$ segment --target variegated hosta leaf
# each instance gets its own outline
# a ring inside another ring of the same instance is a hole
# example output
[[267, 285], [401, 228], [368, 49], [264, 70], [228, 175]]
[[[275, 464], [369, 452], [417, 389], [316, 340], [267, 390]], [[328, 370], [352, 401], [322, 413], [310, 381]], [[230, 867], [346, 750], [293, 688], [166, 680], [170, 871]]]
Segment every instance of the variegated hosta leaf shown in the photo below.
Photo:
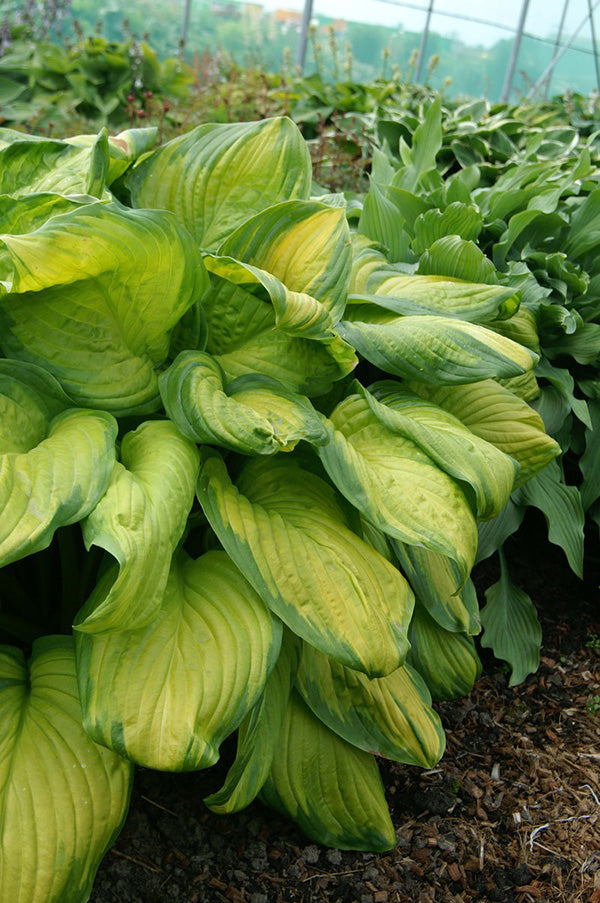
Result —
[[395, 833], [386, 804], [383, 788], [375, 758], [349, 744], [319, 721], [297, 694], [292, 692], [277, 750], [268, 779], [261, 792], [261, 799], [283, 814], [291, 817], [310, 838], [321, 844], [339, 849], [382, 851], [392, 849], [395, 844]]
[[219, 362], [208, 353], [184, 351], [177, 358], [171, 367], [159, 377], [159, 386], [166, 412], [184, 435], [198, 443], [213, 444], [247, 454], [273, 454], [279, 451], [291, 451], [301, 439], [317, 444], [327, 441], [327, 433], [317, 413], [308, 399], [291, 391], [283, 384], [261, 374], [247, 374], [228, 384]]
[[434, 700], [449, 700], [463, 696], [470, 692], [481, 671], [481, 666], [472, 637], [465, 633], [447, 631], [436, 622], [421, 605], [417, 604], [410, 627], [409, 637], [411, 645], [408, 661], [422, 676]]
[[281, 625], [274, 619], [250, 585], [224, 553], [215, 550], [194, 561], [182, 553], [173, 562], [158, 616], [147, 627], [103, 635], [76, 634], [78, 673], [85, 727], [92, 738], [141, 765], [162, 770], [183, 771], [207, 767], [217, 761], [219, 745], [240, 723], [259, 698], [279, 652]]
[[0, 340], [6, 356], [38, 363], [50, 371], [78, 404], [122, 414], [155, 411], [159, 406], [156, 368], [168, 357], [170, 331], [203, 290], [208, 277], [190, 234], [168, 212], [152, 210], [129, 210], [114, 202], [87, 204], [65, 214], [53, 216], [34, 232], [24, 235], [3, 235], [0, 244], [0, 271], [4, 274], [9, 266], [8, 293], [0, 296]]
[[[442, 275], [407, 274], [387, 266], [370, 274], [362, 291], [355, 290], [350, 296], [346, 316], [348, 320], [374, 324], [381, 322], [396, 321], [390, 315], [421, 315], [446, 318], [474, 323], [486, 323], [498, 317], [508, 317], [513, 315], [519, 306], [520, 299], [513, 289], [498, 285], [478, 284]], [[384, 309], [388, 314], [378, 311], [378, 307]]]
[[239, 727], [236, 759], [228, 772], [223, 787], [203, 800], [212, 811], [219, 813], [230, 813], [239, 811], [249, 805], [260, 791], [268, 777], [279, 742], [280, 733], [298, 666], [301, 641], [285, 628], [279, 659], [268, 678], [262, 695], [254, 707]]
[[0, 567], [45, 548], [49, 545], [56, 529], [79, 521], [91, 511], [105, 492], [115, 460], [116, 421], [110, 414], [74, 408], [53, 378], [37, 367], [17, 361], [0, 360], [0, 525]]
[[496, 657], [509, 663], [512, 671], [509, 686], [515, 686], [524, 681], [528, 674], [537, 672], [539, 665], [542, 632], [535, 607], [527, 594], [512, 583], [506, 564], [505, 555], [500, 553], [501, 573], [500, 580], [486, 590], [486, 604], [481, 611], [481, 619], [484, 631], [481, 641], [482, 647], [491, 649]]
[[[228, 237], [219, 250], [220, 255], [233, 258], [273, 275], [292, 293], [303, 293], [317, 300], [331, 316], [333, 324], [339, 320], [345, 307], [351, 268], [351, 253], [350, 236], [345, 210], [315, 201], [292, 200], [272, 206], [242, 224]], [[274, 295], [273, 301], [278, 317], [278, 324], [281, 328], [288, 311], [280, 311]]]
[[[23, 235], [34, 231], [44, 225], [48, 219], [59, 214], [67, 213], [79, 209], [86, 203], [96, 203], [96, 198], [68, 198], [59, 194], [47, 193], [42, 193], [20, 197], [0, 196], [0, 234]], [[0, 279], [7, 284], [12, 280], [13, 268], [8, 253], [0, 253]]]
[[326, 422], [330, 438], [329, 443], [316, 449], [331, 479], [346, 498], [383, 532], [403, 542], [420, 545], [448, 556], [455, 560], [464, 582], [472, 566], [476, 551], [477, 528], [471, 507], [460, 485], [443, 471], [415, 442], [393, 431], [374, 414], [366, 398], [353, 394], [339, 404]]
[[173, 424], [167, 421], [151, 421], [142, 424], [136, 431], [126, 434], [121, 444], [121, 463], [116, 463], [106, 493], [82, 525], [84, 540], [88, 549], [93, 545], [106, 549], [119, 562], [119, 574], [107, 592], [104, 586], [96, 588], [86, 606], [86, 615], [78, 620], [77, 630], [93, 633], [144, 627], [155, 617], [160, 607], [168, 576], [172, 555], [183, 533], [194, 499], [199, 463], [197, 446], [181, 435]]
[[79, 903], [88, 899], [99, 863], [117, 835], [127, 812], [133, 774], [132, 766], [113, 752], [94, 743], [83, 729], [75, 669], [73, 642], [70, 637], [51, 636], [36, 640], [30, 661], [26, 662], [21, 651], [8, 646], [0, 648], [0, 898], [13, 903]]
[[461, 575], [454, 561], [450, 558], [417, 546], [409, 545], [394, 541], [393, 545], [402, 569], [419, 601], [438, 624], [449, 632], [463, 632], [471, 635], [478, 634], [480, 629], [478, 600], [472, 580], [468, 578], [459, 592], [456, 588], [461, 585]]
[[108, 171], [109, 157], [107, 132], [104, 128], [87, 147], [76, 147], [69, 143], [48, 138], [41, 140], [24, 135], [0, 148], [0, 194], [21, 197], [44, 192], [49, 192], [66, 197], [88, 196], [108, 199], [110, 195], [104, 188]]
[[431, 707], [431, 697], [421, 677], [406, 664], [385, 677], [371, 679], [336, 662], [304, 643], [300, 667], [296, 681], [298, 690], [315, 715], [334, 732], [353, 745], [363, 750], [400, 762], [431, 768], [438, 762], [444, 752], [445, 738], [439, 717]]
[[341, 336], [369, 361], [389, 373], [406, 378], [436, 385], [470, 383], [492, 377], [512, 377], [531, 369], [538, 357], [527, 349], [477, 324], [444, 316], [417, 315], [413, 316], [401, 316], [372, 304], [347, 306], [346, 315], [351, 318], [339, 323], [338, 330]]
[[514, 460], [466, 428], [460, 420], [439, 406], [430, 403], [396, 381], [387, 380], [373, 384], [368, 391], [361, 387], [359, 391], [365, 397], [376, 416], [392, 430], [412, 440], [446, 472], [455, 479], [468, 484], [474, 492], [476, 513], [479, 519], [487, 519], [498, 514], [508, 500], [518, 472], [518, 466]]
[[204, 124], [170, 141], [140, 161], [126, 180], [134, 206], [168, 209], [176, 213], [179, 220], [205, 249], [215, 249], [226, 236], [255, 213], [281, 201], [296, 198], [308, 198], [311, 186], [311, 167], [309, 151], [297, 126], [288, 118], [283, 117], [248, 123]]
[[376, 677], [391, 672], [401, 665], [407, 652], [406, 631], [413, 604], [411, 591], [399, 571], [347, 527], [346, 517], [333, 489], [323, 480], [286, 457], [256, 458], [249, 461], [235, 487], [218, 453], [204, 449], [197, 495], [208, 519], [225, 549], [267, 604], [295, 633], [338, 661]]
[[[131, 164], [152, 148], [158, 140], [158, 127], [153, 127], [127, 129], [113, 136], [108, 136], [108, 148], [109, 158], [107, 180], [109, 186], [129, 168]], [[65, 143], [79, 147], [91, 147], [96, 141], [98, 136], [83, 134], [65, 139]]]
[[369, 281], [372, 274], [383, 268], [390, 269], [388, 261], [380, 245], [364, 236], [358, 233], [351, 233], [352, 265], [349, 293], [370, 293]]
[[451, 386], [429, 387], [420, 382], [411, 383], [410, 388], [424, 398], [443, 408], [462, 421], [471, 432], [495, 446], [518, 462], [520, 467], [515, 486], [522, 485], [560, 453], [559, 445], [545, 433], [543, 421], [531, 407], [507, 389], [491, 379], [463, 386]]
[[[324, 394], [330, 390], [334, 382], [352, 371], [358, 362], [353, 350], [332, 330], [330, 316], [324, 307], [308, 295], [297, 293], [292, 298], [300, 303], [291, 306], [290, 312], [297, 315], [296, 325], [291, 329], [289, 319], [285, 319], [285, 329], [279, 328], [274, 306], [251, 293], [265, 282], [283, 303], [291, 296], [288, 290], [274, 277], [264, 271], [252, 273], [240, 263], [229, 259], [208, 258], [209, 267], [220, 266], [228, 277], [212, 276], [210, 288], [203, 297], [202, 304], [208, 327], [207, 351], [216, 357], [229, 381], [248, 374], [260, 373], [284, 383], [293, 391], [311, 396]], [[247, 280], [246, 286], [235, 284], [230, 278]], [[304, 303], [306, 316], [301, 312]]]

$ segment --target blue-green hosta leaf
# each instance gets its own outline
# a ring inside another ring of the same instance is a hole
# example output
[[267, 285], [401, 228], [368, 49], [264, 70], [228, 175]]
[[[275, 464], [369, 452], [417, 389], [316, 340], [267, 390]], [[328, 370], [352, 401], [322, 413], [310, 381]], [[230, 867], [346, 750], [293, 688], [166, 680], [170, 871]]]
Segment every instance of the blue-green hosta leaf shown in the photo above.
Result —
[[[344, 209], [315, 201], [294, 200], [277, 204], [246, 220], [220, 246], [219, 255], [229, 257], [271, 274], [285, 286], [289, 294], [302, 293], [316, 299], [330, 315], [334, 324], [339, 320], [344, 310], [350, 277], [352, 257], [349, 229]], [[284, 306], [279, 303], [276, 292], [270, 292], [280, 327], [285, 320], [290, 301]]]
[[208, 519], [225, 549], [268, 605], [294, 632], [336, 660], [376, 677], [391, 672], [401, 665], [407, 650], [405, 635], [414, 602], [408, 585], [397, 569], [348, 528], [344, 511], [333, 489], [322, 479], [298, 466], [290, 457], [252, 458], [235, 486], [230, 479], [219, 454], [205, 448], [198, 485], [198, 497]]
[[425, 114], [423, 119], [414, 131], [410, 150], [401, 137], [400, 142], [400, 152], [405, 166], [398, 171], [394, 179], [394, 184], [398, 187], [411, 191], [415, 189], [424, 174], [436, 168], [436, 157], [442, 146], [443, 139], [441, 109], [441, 99], [438, 94]]
[[480, 629], [478, 601], [474, 586], [469, 577], [459, 591], [456, 589], [462, 584], [462, 577], [454, 561], [450, 558], [417, 546], [409, 545], [394, 541], [393, 546], [402, 570], [409, 582], [416, 597], [438, 624], [446, 630], [453, 632], [463, 632], [472, 635], [479, 633]]
[[83, 536], [88, 549], [93, 545], [105, 549], [118, 560], [119, 575], [107, 593], [103, 587], [95, 590], [85, 609], [91, 612], [77, 623], [78, 630], [93, 633], [144, 627], [152, 621], [160, 607], [169, 572], [171, 557], [183, 533], [194, 499], [200, 457], [195, 444], [183, 437], [170, 421], [151, 421], [141, 424], [136, 431], [125, 434], [121, 446], [121, 463], [116, 463], [106, 493], [82, 524]]
[[504, 555], [500, 553], [501, 573], [500, 580], [488, 588], [485, 594], [487, 604], [481, 609], [481, 619], [484, 630], [481, 641], [482, 647], [491, 649], [496, 657], [505, 661], [510, 665], [512, 671], [509, 686], [519, 685], [530, 673], [535, 673], [539, 665], [542, 632], [535, 608], [529, 596], [511, 582]]
[[361, 387], [357, 390], [364, 396], [378, 419], [390, 429], [416, 443], [443, 470], [455, 479], [467, 484], [474, 493], [476, 514], [479, 519], [486, 519], [496, 515], [508, 500], [518, 473], [518, 466], [515, 461], [465, 427], [459, 419], [439, 406], [428, 402], [397, 381], [385, 380], [373, 384], [368, 391]]
[[497, 517], [489, 521], [478, 523], [478, 532], [479, 536], [476, 563], [484, 560], [502, 547], [506, 539], [518, 530], [525, 516], [525, 508], [519, 507], [511, 498]]
[[49, 192], [67, 197], [86, 195], [108, 199], [109, 195], [105, 190], [105, 182], [108, 171], [109, 157], [107, 132], [103, 129], [88, 147], [80, 148], [59, 140], [49, 139], [33, 141], [25, 135], [0, 149], [0, 194], [21, 197], [40, 192]]
[[[427, 211], [416, 219], [414, 225], [415, 236], [412, 247], [416, 254], [420, 255], [440, 239], [449, 236], [457, 237], [467, 242], [476, 242], [483, 226], [483, 222], [481, 213], [477, 206], [456, 201], [451, 203], [442, 211], [436, 208]], [[471, 278], [466, 275], [460, 278]]]
[[215, 550], [194, 561], [182, 552], [173, 563], [157, 618], [144, 628], [102, 635], [76, 634], [78, 675], [85, 727], [92, 738], [142, 765], [161, 770], [185, 771], [207, 767], [217, 761], [219, 745], [240, 723], [261, 696], [268, 674], [276, 662], [281, 638], [281, 625], [273, 618], [245, 578], [224, 553]]
[[311, 167], [309, 151], [297, 126], [288, 118], [283, 117], [248, 123], [204, 124], [170, 141], [140, 161], [126, 180], [134, 206], [168, 209], [176, 213], [179, 220], [205, 249], [215, 249], [226, 236], [255, 213], [281, 201], [297, 198], [308, 198], [311, 185]]
[[317, 445], [327, 441], [327, 433], [317, 413], [307, 398], [292, 392], [284, 385], [270, 378], [258, 374], [243, 376], [228, 385], [218, 361], [207, 353], [184, 351], [159, 379], [159, 386], [166, 412], [182, 433], [196, 442], [217, 445], [247, 454], [273, 454], [279, 451], [291, 451], [302, 438]]
[[[585, 400], [575, 396], [575, 381], [568, 369], [553, 366], [544, 356], [538, 363], [535, 370], [536, 375], [544, 379], [557, 391], [567, 404], [567, 409], [572, 411], [579, 420], [588, 427], [592, 426], [588, 406]], [[549, 428], [548, 432], [555, 432]], [[537, 410], [537, 405], [533, 405]]]
[[[456, 235], [449, 235], [435, 241], [421, 256], [417, 272], [421, 275], [437, 275], [464, 280], [472, 283], [493, 285], [498, 283], [498, 277], [494, 265], [483, 253], [474, 242], [465, 240]], [[506, 303], [502, 306], [501, 313], [509, 317], [519, 304], [519, 296], [516, 292], [510, 300], [512, 304]]]
[[423, 607], [417, 604], [411, 623], [409, 634], [411, 647], [407, 661], [423, 678], [434, 700], [449, 700], [468, 694], [481, 673], [481, 666], [472, 637], [467, 634], [447, 631], [436, 622]]
[[363, 674], [345, 667], [324, 655], [305, 643], [296, 682], [297, 688], [304, 700], [320, 720], [345, 740], [358, 748], [399, 762], [431, 768], [439, 761], [444, 750], [445, 738], [439, 717], [431, 707], [431, 696], [420, 676], [406, 664], [385, 677], [370, 679]]
[[584, 510], [588, 510], [600, 496], [600, 403], [596, 401], [589, 401], [589, 410], [591, 421], [591, 428], [586, 429], [585, 435], [586, 445], [585, 450], [579, 460], [579, 466], [583, 476], [583, 481], [581, 487], [581, 499]]
[[[363, 251], [361, 278], [364, 290], [356, 288], [356, 277], [352, 286], [353, 292], [348, 299], [352, 306], [348, 307], [346, 313], [349, 320], [360, 319], [360, 313], [370, 311], [364, 300], [399, 315], [425, 315], [466, 320], [472, 323], [485, 323], [498, 317], [510, 317], [517, 310], [520, 298], [513, 288], [497, 285], [480, 284], [444, 275], [410, 275], [393, 269], [388, 266], [367, 270], [367, 258]], [[379, 314], [375, 307], [372, 314], [374, 319]], [[376, 261], [371, 257], [371, 264]]]
[[[210, 289], [203, 295], [202, 304], [208, 327], [207, 351], [216, 357], [228, 380], [247, 375], [260, 373], [288, 386], [290, 390], [311, 396], [324, 394], [330, 390], [334, 382], [352, 371], [358, 362], [354, 350], [332, 331], [330, 317], [317, 300], [296, 292], [298, 321], [296, 328], [290, 328], [289, 320], [280, 329], [273, 305], [258, 298], [252, 293], [260, 283], [257, 277], [253, 285], [244, 287], [226, 279], [212, 276]], [[283, 299], [287, 297], [285, 286], [264, 271], [260, 271]], [[234, 260], [231, 270], [249, 280], [248, 271]], [[302, 316], [302, 304], [305, 304], [306, 317]], [[315, 314], [318, 318], [311, 323], [311, 316]], [[306, 327], [311, 330], [310, 338], [306, 334]]]
[[78, 404], [122, 414], [152, 412], [159, 407], [156, 369], [168, 356], [170, 331], [206, 286], [207, 275], [191, 236], [177, 222], [173, 215], [163, 211], [129, 210], [117, 204], [94, 203], [49, 219], [42, 227], [27, 235], [3, 235], [0, 241], [0, 270], [4, 273], [7, 260], [12, 270], [8, 293], [0, 296], [1, 343], [6, 356], [32, 361], [48, 369]]
[[404, 437], [410, 430], [410, 425], [403, 432], [395, 431], [377, 417], [366, 398], [353, 394], [339, 404], [326, 422], [330, 438], [329, 443], [317, 449], [321, 461], [331, 479], [343, 495], [369, 520], [386, 534], [407, 543], [420, 545], [451, 557], [457, 564], [462, 583], [469, 573], [476, 551], [477, 533], [475, 519], [468, 501], [461, 487], [439, 467], [436, 463], [413, 439]]
[[583, 571], [584, 514], [579, 488], [565, 484], [559, 462], [555, 460], [550, 462], [546, 468], [532, 478], [520, 488], [515, 499], [518, 504], [524, 506], [531, 505], [542, 511], [548, 526], [548, 537], [550, 541], [560, 546], [564, 551], [571, 568], [577, 576], [582, 577]]
[[212, 811], [219, 813], [237, 812], [246, 807], [257, 795], [267, 779], [278, 745], [280, 733], [298, 666], [300, 653], [300, 641], [289, 630], [284, 630], [281, 651], [275, 667], [268, 678], [262, 696], [239, 727], [236, 759], [228, 772], [223, 787], [203, 800]]
[[365, 198], [359, 224], [359, 233], [382, 244], [387, 250], [387, 256], [390, 262], [413, 260], [410, 250], [410, 234], [403, 228], [405, 224], [401, 211], [401, 207], [391, 188], [382, 186], [373, 181]]
[[35, 641], [31, 658], [27, 663], [21, 651], [9, 646], [0, 647], [0, 847], [0, 898], [13, 903], [79, 903], [89, 898], [98, 865], [117, 835], [127, 812], [133, 774], [132, 766], [113, 752], [94, 743], [83, 730], [72, 638], [52, 636]]
[[0, 360], [0, 509], [0, 567], [49, 546], [56, 529], [79, 521], [91, 511], [105, 492], [115, 460], [116, 420], [108, 413], [72, 408], [55, 380], [36, 367], [18, 362]]
[[532, 369], [538, 357], [521, 346], [479, 325], [447, 317], [426, 315], [400, 316], [373, 305], [351, 305], [346, 310], [352, 319], [343, 321], [338, 328], [339, 334], [369, 361], [389, 373], [406, 378], [436, 385], [473, 383], [490, 377], [511, 377]]
[[507, 389], [491, 379], [479, 382], [461, 386], [429, 387], [420, 382], [411, 383], [410, 388], [421, 396], [440, 406], [462, 421], [471, 432], [495, 446], [518, 462], [520, 467], [515, 486], [522, 485], [560, 453], [560, 446], [545, 433], [542, 419], [530, 406]]
[[318, 843], [340, 849], [383, 851], [392, 849], [395, 843], [395, 834], [386, 804], [383, 787], [375, 759], [367, 753], [352, 746], [324, 725], [310, 710], [296, 692], [292, 692], [276, 754], [267, 780], [261, 792], [261, 799], [279, 812], [293, 819], [305, 834]]
[[597, 366], [600, 359], [600, 323], [585, 323], [571, 335], [565, 335], [552, 342], [547, 342], [544, 349], [547, 356], [551, 359], [566, 356], [573, 357], [579, 364], [593, 364]]

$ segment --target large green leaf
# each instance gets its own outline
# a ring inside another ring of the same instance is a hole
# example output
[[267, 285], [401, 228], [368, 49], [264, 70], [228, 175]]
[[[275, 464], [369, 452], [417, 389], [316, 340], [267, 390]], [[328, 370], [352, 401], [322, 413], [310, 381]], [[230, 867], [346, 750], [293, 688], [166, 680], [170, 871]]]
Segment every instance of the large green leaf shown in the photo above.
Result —
[[406, 664], [385, 677], [371, 679], [336, 662], [305, 643], [296, 682], [299, 692], [317, 717], [332, 730], [352, 745], [369, 752], [408, 764], [431, 768], [437, 763], [444, 751], [445, 739], [439, 716], [432, 709], [429, 691], [418, 674]]
[[317, 648], [346, 665], [376, 676], [389, 673], [401, 665], [407, 650], [406, 631], [414, 600], [407, 583], [390, 563], [349, 529], [344, 511], [333, 489], [323, 480], [286, 457], [256, 458], [248, 462], [236, 486], [231, 481], [221, 457], [205, 448], [198, 486], [198, 497], [208, 519], [225, 549], [272, 610], [295, 632]]
[[421, 382], [412, 382], [410, 388], [421, 396], [440, 406], [463, 422], [471, 432], [495, 446], [503, 452], [516, 460], [520, 467], [515, 486], [522, 485], [560, 453], [560, 446], [545, 433], [543, 420], [527, 403], [492, 379], [475, 383], [461, 386], [427, 386]]
[[[474, 281], [470, 282], [448, 275], [407, 274], [386, 266], [374, 268], [367, 272], [367, 256], [363, 249], [362, 273], [358, 273], [355, 261], [355, 279], [349, 299], [350, 305], [346, 312], [347, 319], [361, 321], [364, 314], [366, 323], [396, 321], [377, 309], [378, 307], [402, 316], [416, 315], [457, 319], [482, 324], [499, 317], [511, 317], [517, 309], [520, 301], [519, 295], [511, 288]], [[355, 284], [359, 276], [364, 287], [360, 288]], [[370, 308], [364, 301], [378, 306]]]
[[106, 549], [119, 562], [119, 573], [109, 590], [96, 588], [87, 607], [91, 612], [85, 619], [78, 622], [78, 630], [93, 633], [144, 627], [151, 622], [159, 610], [167, 581], [172, 555], [183, 533], [194, 499], [199, 460], [196, 446], [181, 435], [173, 424], [167, 421], [151, 421], [143, 424], [134, 432], [126, 433], [121, 445], [121, 463], [115, 464], [106, 493], [82, 524], [84, 540], [88, 548], [93, 545]]
[[[413, 243], [413, 250], [420, 255], [440, 239], [449, 236], [468, 242], [475, 242], [480, 234], [483, 224], [480, 210], [473, 204], [465, 204], [455, 200], [442, 211], [436, 208], [426, 211], [415, 220], [414, 227], [415, 237]], [[459, 278], [469, 278], [464, 276]]]
[[[277, 204], [246, 220], [220, 245], [219, 254], [223, 257], [229, 257], [272, 275], [284, 285], [291, 296], [285, 305], [280, 304], [276, 293], [270, 292], [280, 327], [290, 319], [291, 301], [296, 293], [302, 293], [316, 299], [329, 314], [334, 324], [339, 320], [344, 310], [350, 277], [352, 256], [349, 230], [344, 209], [315, 201], [292, 200]], [[297, 299], [296, 303], [307, 305], [307, 299]]]
[[500, 553], [501, 573], [500, 580], [486, 590], [487, 604], [481, 609], [481, 619], [484, 631], [481, 641], [482, 647], [492, 649], [495, 656], [509, 663], [512, 671], [509, 686], [514, 686], [522, 682], [528, 674], [535, 673], [539, 665], [542, 632], [535, 608], [529, 596], [511, 582], [504, 554]]
[[276, 754], [267, 780], [261, 792], [263, 801], [294, 820], [307, 835], [319, 843], [340, 849], [383, 851], [394, 848], [395, 834], [386, 803], [382, 784], [375, 759], [368, 754], [350, 745], [318, 720], [297, 694], [293, 693], [290, 699]]
[[283, 117], [247, 123], [204, 124], [170, 141], [141, 160], [128, 177], [127, 183], [134, 206], [168, 209], [176, 213], [179, 220], [205, 249], [216, 249], [223, 238], [254, 214], [280, 201], [296, 198], [308, 198], [311, 184], [311, 164], [308, 149], [296, 125], [289, 119]]
[[182, 553], [173, 563], [158, 615], [147, 627], [102, 635], [76, 634], [78, 676], [86, 729], [92, 738], [142, 765], [163, 770], [183, 771], [207, 767], [217, 761], [219, 745], [240, 723], [259, 698], [279, 651], [281, 629], [250, 585], [224, 553], [215, 550], [194, 561]]
[[284, 630], [281, 652], [276, 665], [266, 682], [264, 690], [259, 700], [240, 726], [238, 733], [237, 754], [221, 788], [203, 800], [213, 812], [224, 813], [236, 812], [246, 807], [258, 794], [268, 777], [277, 748], [291, 690], [296, 676], [300, 652], [300, 641], [289, 630]]
[[[210, 288], [203, 297], [202, 304], [208, 327], [207, 351], [216, 357], [227, 378], [233, 380], [240, 376], [259, 373], [284, 383], [293, 391], [310, 396], [324, 394], [330, 390], [334, 382], [350, 372], [358, 364], [353, 348], [344, 342], [334, 330], [329, 312], [315, 299], [305, 293], [289, 291], [282, 283], [269, 273], [231, 259], [208, 257], [207, 262], [212, 271], [218, 270], [221, 275], [212, 275]], [[270, 292], [269, 303], [254, 294], [267, 286]]]
[[65, 142], [52, 139], [34, 140], [24, 135], [0, 148], [0, 194], [21, 197], [40, 192], [50, 192], [66, 197], [89, 196], [108, 199], [109, 193], [104, 191], [109, 162], [109, 156], [107, 132], [104, 130], [85, 147], [77, 147]]
[[117, 835], [127, 812], [133, 772], [131, 765], [113, 752], [94, 743], [83, 730], [72, 638], [52, 636], [35, 641], [30, 661], [26, 662], [21, 650], [6, 646], [0, 647], [0, 847], [0, 899], [15, 903], [80, 903], [88, 899], [99, 863]]
[[56, 528], [78, 522], [91, 511], [105, 492], [115, 460], [116, 421], [110, 414], [74, 408], [53, 378], [36, 366], [16, 361], [0, 360], [0, 509], [2, 513], [0, 524], [0, 567], [45, 548], [50, 544]]
[[454, 699], [469, 693], [481, 672], [481, 666], [472, 637], [465, 633], [451, 632], [446, 630], [435, 621], [421, 605], [417, 603], [411, 623], [409, 634], [411, 646], [408, 658], [409, 664], [416, 669], [423, 678], [434, 700], [445, 700]]
[[327, 441], [327, 433], [317, 413], [307, 398], [292, 392], [285, 385], [265, 376], [249, 374], [241, 377], [228, 384], [217, 360], [207, 353], [184, 351], [159, 379], [159, 386], [167, 414], [185, 436], [200, 443], [217, 445], [247, 454], [273, 454], [279, 451], [291, 451], [301, 439], [318, 444]]
[[443, 555], [415, 545], [408, 545], [395, 541], [393, 546], [401, 567], [413, 590], [415, 596], [439, 625], [450, 632], [463, 632], [473, 635], [479, 633], [480, 628], [478, 603], [474, 585], [469, 577], [459, 591], [456, 590], [462, 583], [461, 575], [454, 561]]
[[395, 432], [415, 442], [443, 470], [455, 479], [467, 485], [476, 497], [474, 506], [478, 518], [486, 519], [496, 515], [508, 500], [518, 473], [518, 467], [514, 460], [466, 428], [460, 420], [439, 406], [429, 403], [398, 382], [390, 380], [374, 383], [368, 391], [361, 389], [371, 408], [381, 422]]
[[460, 485], [447, 475], [413, 438], [404, 438], [410, 431], [410, 423], [400, 433], [376, 417], [366, 397], [352, 394], [336, 407], [327, 422], [330, 438], [329, 443], [318, 448], [319, 456], [330, 477], [346, 498], [383, 532], [404, 542], [420, 545], [448, 556], [456, 561], [463, 582], [471, 568], [476, 552], [477, 533], [475, 519], [468, 501]]
[[588, 510], [600, 496], [600, 467], [598, 463], [600, 459], [600, 403], [596, 401], [590, 401], [589, 410], [591, 421], [591, 429], [587, 429], [585, 434], [586, 440], [586, 447], [579, 461], [579, 465], [583, 476], [583, 480], [581, 488], [581, 499], [584, 510]]
[[206, 271], [191, 237], [169, 212], [127, 209], [113, 202], [88, 204], [64, 214], [53, 216], [40, 228], [26, 235], [3, 235], [0, 244], [0, 272], [11, 271], [7, 294], [0, 294], [1, 345], [7, 356], [32, 361], [48, 369], [78, 404], [119, 413], [146, 413], [159, 407], [156, 369], [168, 356], [170, 331], [207, 285]]
[[[338, 326], [339, 334], [372, 363], [391, 374], [434, 385], [470, 383], [492, 377], [508, 377], [518, 375], [532, 368], [538, 357], [527, 349], [479, 325], [448, 317], [427, 315], [399, 316], [374, 304], [349, 305], [346, 312], [351, 319], [345, 320]], [[436, 277], [420, 277], [428, 280]]]

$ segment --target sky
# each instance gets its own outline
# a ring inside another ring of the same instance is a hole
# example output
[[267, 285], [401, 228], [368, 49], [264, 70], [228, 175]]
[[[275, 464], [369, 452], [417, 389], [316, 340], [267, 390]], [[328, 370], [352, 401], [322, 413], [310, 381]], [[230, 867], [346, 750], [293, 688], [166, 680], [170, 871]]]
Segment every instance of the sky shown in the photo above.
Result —
[[[489, 46], [498, 40], [510, 36], [510, 29], [516, 30], [525, 0], [434, 0], [433, 12], [430, 23], [430, 30], [446, 35], [454, 35], [469, 44]], [[313, 14], [403, 28], [410, 31], [421, 31], [425, 23], [429, 0], [414, 0], [404, 3], [399, 0], [313, 0]], [[591, 31], [588, 17], [588, 0], [529, 0], [525, 28], [525, 32], [546, 38], [554, 38], [558, 31], [565, 4], [567, 11], [563, 33], [563, 41], [568, 39], [584, 20], [585, 24], [579, 33], [580, 38], [589, 39]], [[304, 9], [304, 0], [256, 0], [267, 10], [282, 8], [300, 10]], [[495, 25], [484, 25], [455, 18], [461, 15], [487, 20]], [[600, 3], [594, 0], [596, 29], [600, 41]]]

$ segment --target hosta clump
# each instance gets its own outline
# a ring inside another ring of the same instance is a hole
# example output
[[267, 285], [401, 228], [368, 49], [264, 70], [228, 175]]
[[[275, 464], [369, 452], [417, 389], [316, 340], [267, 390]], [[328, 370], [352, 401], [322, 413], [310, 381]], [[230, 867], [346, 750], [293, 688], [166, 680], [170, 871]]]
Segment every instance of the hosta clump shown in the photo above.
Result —
[[[205, 800], [216, 812], [236, 812], [257, 797], [292, 817], [311, 838], [337, 847], [385, 851], [395, 839], [374, 754], [430, 768], [442, 754], [445, 736], [430, 701], [466, 693], [480, 670], [472, 637], [480, 630], [477, 602], [469, 575], [477, 551], [477, 520], [499, 515], [514, 486], [541, 468], [558, 451], [526, 404], [494, 380], [525, 375], [537, 359], [528, 349], [487, 326], [516, 312], [520, 299], [506, 288], [399, 273], [370, 242], [350, 234], [343, 197], [313, 198], [309, 154], [290, 119], [245, 124], [204, 125], [154, 151], [148, 131], [54, 141], [0, 131], [1, 427], [0, 627], [17, 644], [2, 646], [2, 851], [0, 897], [26, 903], [86, 900], [100, 858], [118, 830], [126, 810], [133, 763], [171, 771], [201, 769], [216, 763], [223, 739], [238, 730], [238, 752], [222, 788]], [[525, 424], [515, 438], [514, 418]]]

